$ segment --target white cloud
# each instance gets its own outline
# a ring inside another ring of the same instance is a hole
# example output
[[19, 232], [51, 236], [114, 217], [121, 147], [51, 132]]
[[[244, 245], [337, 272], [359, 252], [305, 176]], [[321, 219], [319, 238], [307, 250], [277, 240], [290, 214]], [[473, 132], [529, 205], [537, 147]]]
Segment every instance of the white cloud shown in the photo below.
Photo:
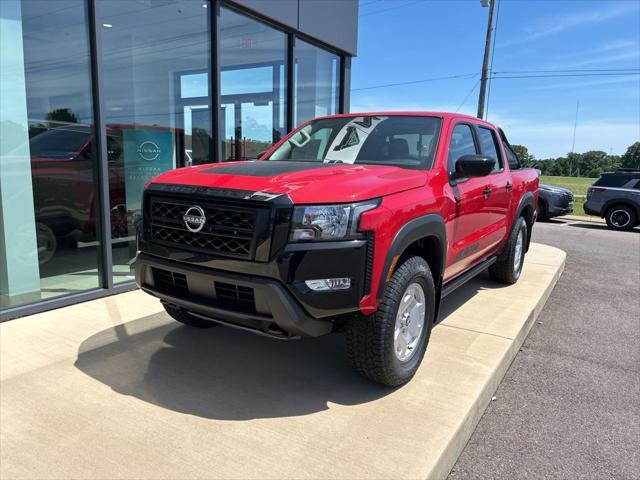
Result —
[[631, 77], [615, 78], [608, 78], [597, 80], [576, 81], [571, 79], [574, 77], [566, 77], [571, 80], [564, 82], [550, 83], [542, 85], [532, 86], [528, 87], [528, 90], [543, 90], [570, 89], [615, 85], [631, 83], [636, 85], [636, 91], [640, 93], [640, 77], [636, 75]]
[[[573, 121], [559, 122], [543, 122], [524, 119], [500, 117], [499, 115], [493, 115], [489, 120], [504, 127], [506, 133], [511, 143], [525, 145], [533, 155], [540, 159], [553, 158], [564, 155], [571, 150], [574, 126]], [[624, 153], [629, 145], [640, 140], [640, 118], [635, 122], [623, 121], [603, 118], [597, 121], [591, 120], [582, 122], [578, 120], [576, 131], [576, 140], [575, 151], [582, 152], [593, 150], [600, 150], [620, 155]]]
[[603, 8], [595, 10], [578, 12], [573, 13], [563, 16], [548, 17], [537, 25], [528, 29], [527, 33], [521, 37], [501, 43], [497, 46], [503, 47], [527, 43], [542, 38], [560, 33], [564, 31], [591, 24], [602, 23], [618, 17], [635, 13], [640, 10], [640, 6], [635, 2], [629, 2], [624, 4], [615, 4], [607, 9]]

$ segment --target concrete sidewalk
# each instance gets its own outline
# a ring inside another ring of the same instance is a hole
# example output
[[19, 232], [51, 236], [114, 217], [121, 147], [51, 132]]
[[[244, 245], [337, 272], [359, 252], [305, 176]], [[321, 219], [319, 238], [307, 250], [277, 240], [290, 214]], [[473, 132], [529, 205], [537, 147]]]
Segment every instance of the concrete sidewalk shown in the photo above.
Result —
[[565, 255], [561, 250], [533, 243], [519, 284], [505, 287], [481, 276], [447, 298], [442, 307], [443, 322], [434, 329], [423, 365], [411, 383], [397, 390], [382, 389], [357, 377], [347, 366], [342, 335], [284, 343], [220, 327], [201, 332], [179, 325], [167, 318], [156, 299], [136, 291], [0, 324], [0, 478], [442, 478], [447, 476], [563, 270]]

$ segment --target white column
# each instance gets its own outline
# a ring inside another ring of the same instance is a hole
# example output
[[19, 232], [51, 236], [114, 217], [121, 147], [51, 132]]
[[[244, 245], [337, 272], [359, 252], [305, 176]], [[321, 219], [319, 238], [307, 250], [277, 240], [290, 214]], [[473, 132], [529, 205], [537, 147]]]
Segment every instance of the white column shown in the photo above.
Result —
[[31, 172], [22, 34], [21, 4], [19, 0], [0, 0], [0, 205], [0, 306], [6, 307], [16, 303], [39, 299], [40, 281]]

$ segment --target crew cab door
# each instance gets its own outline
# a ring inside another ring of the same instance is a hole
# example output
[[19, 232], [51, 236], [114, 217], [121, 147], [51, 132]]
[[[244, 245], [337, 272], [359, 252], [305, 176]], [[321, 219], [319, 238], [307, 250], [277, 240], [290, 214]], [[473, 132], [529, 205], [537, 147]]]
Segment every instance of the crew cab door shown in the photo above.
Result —
[[488, 227], [487, 236], [485, 240], [487, 253], [492, 253], [506, 237], [508, 233], [509, 214], [511, 207], [512, 191], [511, 176], [505, 163], [500, 146], [500, 141], [497, 132], [491, 128], [479, 125], [475, 126], [481, 154], [495, 159], [496, 163], [493, 172], [486, 178], [486, 184], [484, 210]]
[[447, 238], [451, 239], [447, 253], [445, 281], [469, 268], [484, 255], [490, 246], [491, 240], [489, 236], [494, 219], [490, 213], [486, 197], [490, 182], [487, 177], [482, 177], [463, 179], [455, 179], [455, 165], [457, 160], [464, 155], [480, 154], [480, 147], [475, 128], [469, 123], [458, 123], [452, 129], [449, 144], [447, 166], [451, 186], [455, 200], [455, 211], [453, 219], [447, 223]]

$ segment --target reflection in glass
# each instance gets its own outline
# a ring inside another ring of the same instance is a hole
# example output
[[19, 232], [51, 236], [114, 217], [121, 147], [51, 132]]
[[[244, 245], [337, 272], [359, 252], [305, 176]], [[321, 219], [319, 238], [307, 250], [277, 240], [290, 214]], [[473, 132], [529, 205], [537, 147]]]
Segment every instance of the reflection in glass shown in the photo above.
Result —
[[100, 287], [98, 264], [98, 216], [96, 208], [97, 160], [94, 138], [87, 14], [85, 2], [70, 0], [3, 0], [0, 12], [0, 55], [2, 63], [2, 103], [0, 107], [2, 186], [0, 190], [0, 246], [0, 309]]
[[306, 121], [319, 116], [330, 115], [338, 113], [339, 91], [340, 87], [339, 82], [340, 57], [334, 54], [296, 38], [294, 53], [294, 82], [294, 127]]
[[285, 66], [286, 62], [286, 35], [282, 32], [226, 8], [222, 8], [220, 18], [221, 108], [220, 114], [222, 145], [222, 159], [227, 160], [243, 160], [253, 158], [279, 140], [286, 132]]
[[135, 227], [139, 218], [143, 186], [148, 179], [170, 169], [187, 165], [210, 162], [211, 126], [211, 109], [208, 66], [210, 37], [208, 24], [208, 4], [200, 0], [169, 0], [135, 3], [118, 0], [99, 0], [98, 5], [99, 24], [112, 26], [101, 30], [105, 121], [107, 126], [109, 149], [109, 187], [112, 224], [117, 225], [113, 232], [113, 267], [114, 283], [133, 279], [130, 266], [135, 255]]

